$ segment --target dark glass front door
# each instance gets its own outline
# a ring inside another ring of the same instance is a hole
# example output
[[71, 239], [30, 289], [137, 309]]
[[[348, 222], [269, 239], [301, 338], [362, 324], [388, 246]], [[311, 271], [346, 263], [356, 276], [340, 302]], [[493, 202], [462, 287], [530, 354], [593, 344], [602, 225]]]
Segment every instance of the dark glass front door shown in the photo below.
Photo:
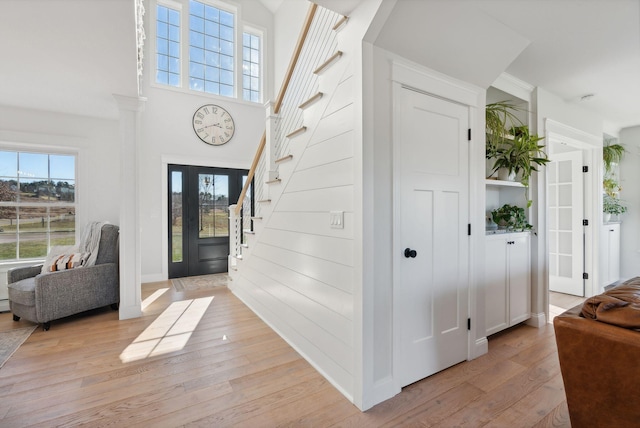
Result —
[[228, 268], [229, 242], [229, 205], [236, 203], [242, 189], [243, 181], [247, 174], [246, 170], [176, 165], [169, 165], [169, 278], [227, 272]]

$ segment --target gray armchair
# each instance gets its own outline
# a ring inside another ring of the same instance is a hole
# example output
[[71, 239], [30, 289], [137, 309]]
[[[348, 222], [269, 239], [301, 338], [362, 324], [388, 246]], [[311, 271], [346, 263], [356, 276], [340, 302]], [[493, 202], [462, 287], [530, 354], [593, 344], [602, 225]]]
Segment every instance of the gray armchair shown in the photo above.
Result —
[[44, 330], [49, 330], [51, 321], [89, 310], [109, 305], [115, 310], [118, 310], [119, 296], [118, 245], [119, 227], [114, 225], [107, 224], [102, 226], [98, 254], [95, 265], [45, 274], [41, 274], [42, 265], [13, 269], [8, 272], [8, 292], [10, 309], [16, 322], [22, 318], [38, 323], [42, 323]]

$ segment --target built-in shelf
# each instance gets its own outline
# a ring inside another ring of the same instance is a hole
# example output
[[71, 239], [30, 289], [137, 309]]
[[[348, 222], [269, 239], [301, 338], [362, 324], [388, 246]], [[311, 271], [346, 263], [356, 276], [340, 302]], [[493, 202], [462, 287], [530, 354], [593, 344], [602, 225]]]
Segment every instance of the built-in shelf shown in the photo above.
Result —
[[496, 180], [490, 179], [486, 179], [485, 181], [487, 186], [506, 187], [525, 187], [522, 183], [514, 181]]

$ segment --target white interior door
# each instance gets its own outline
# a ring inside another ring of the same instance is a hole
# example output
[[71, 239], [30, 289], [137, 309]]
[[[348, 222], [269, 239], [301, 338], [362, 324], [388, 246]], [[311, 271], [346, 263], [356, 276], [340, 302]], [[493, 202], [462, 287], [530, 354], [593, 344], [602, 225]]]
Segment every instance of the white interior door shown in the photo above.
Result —
[[583, 218], [584, 204], [583, 200], [582, 153], [581, 149], [569, 152], [554, 154], [548, 166], [549, 220], [549, 287], [551, 291], [580, 296], [584, 296], [584, 255]]
[[403, 88], [400, 92], [395, 123], [397, 141], [395, 146], [396, 190], [396, 278], [396, 320], [399, 324], [399, 344], [400, 356], [396, 366], [402, 387], [467, 359], [468, 351], [468, 268], [469, 238], [467, 234], [469, 193], [468, 161], [469, 145], [467, 136], [469, 111], [468, 107]]

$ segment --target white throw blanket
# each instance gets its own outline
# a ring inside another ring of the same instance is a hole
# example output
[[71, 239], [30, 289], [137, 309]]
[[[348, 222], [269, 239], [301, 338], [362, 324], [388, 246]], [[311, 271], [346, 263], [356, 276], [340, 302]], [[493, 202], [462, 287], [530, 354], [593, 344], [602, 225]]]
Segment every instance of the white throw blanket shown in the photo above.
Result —
[[102, 222], [90, 222], [85, 228], [79, 247], [79, 252], [87, 252], [91, 254], [84, 266], [90, 266], [94, 265], [97, 259], [102, 226], [108, 222]]

